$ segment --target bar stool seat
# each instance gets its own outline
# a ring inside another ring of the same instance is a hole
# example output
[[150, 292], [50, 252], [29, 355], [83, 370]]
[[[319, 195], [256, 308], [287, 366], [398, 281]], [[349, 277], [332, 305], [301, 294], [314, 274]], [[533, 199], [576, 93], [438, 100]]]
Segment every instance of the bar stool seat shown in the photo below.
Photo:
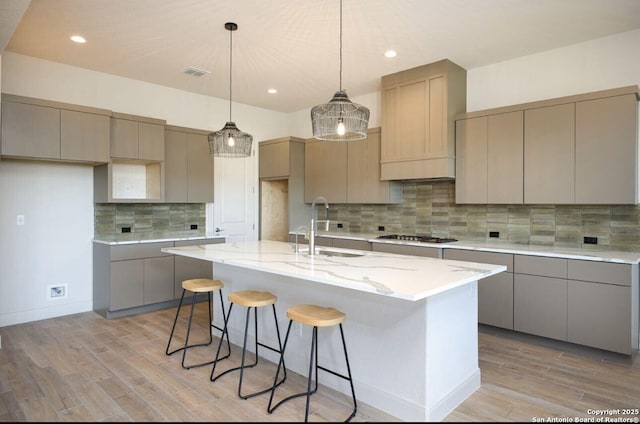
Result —
[[[182, 281], [182, 294], [177, 308], [175, 317], [167, 345], [165, 353], [170, 356], [177, 352], [182, 351], [182, 357], [181, 364], [183, 368], [188, 369], [212, 364], [215, 361], [209, 361], [188, 365], [185, 364], [186, 354], [187, 350], [194, 347], [210, 345], [213, 340], [211, 328], [214, 328], [221, 332], [221, 343], [224, 337], [223, 329], [217, 326], [213, 322], [213, 308], [212, 293], [217, 291], [220, 296], [220, 300], [223, 316], [226, 322], [224, 302], [222, 295], [222, 289], [225, 285], [219, 280], [203, 278], [196, 279], [190, 279]], [[190, 346], [189, 341], [193, 318], [197, 293], [207, 293], [209, 320], [209, 335], [208, 342], [192, 344]], [[192, 293], [192, 298], [191, 307], [184, 345], [180, 347], [170, 351], [171, 345], [181, 309], [184, 302], [184, 298], [187, 291]], [[230, 343], [227, 333], [227, 355], [214, 360], [221, 360], [230, 356]]]
[[[228, 321], [231, 315], [232, 308], [236, 304], [247, 308], [241, 364], [240, 366], [228, 369], [216, 376], [215, 373], [218, 357], [222, 343], [222, 338], [220, 341], [210, 376], [210, 381], [215, 381], [222, 376], [231, 372], [239, 370], [240, 372], [238, 387], [238, 396], [243, 399], [247, 399], [267, 392], [272, 390], [272, 386], [255, 392], [250, 394], [242, 394], [242, 385], [245, 368], [251, 368], [257, 365], [259, 356], [258, 347], [261, 346], [277, 353], [281, 354], [282, 350], [282, 345], [275, 306], [278, 297], [267, 291], [243, 290], [230, 293], [228, 299], [230, 303], [228, 312], [226, 316], [223, 334], [226, 334], [228, 340]], [[270, 305], [272, 307], [275, 324], [275, 328], [279, 347], [275, 348], [258, 341], [257, 308], [265, 307]], [[252, 364], [246, 365], [245, 361], [250, 313], [253, 308], [254, 314], [255, 354], [255, 360]], [[285, 367], [283, 379], [277, 385], [281, 384], [286, 378], [286, 369]]]
[[[350, 421], [355, 415], [357, 410], [357, 404], [349, 362], [343, 329], [342, 325], [346, 318], [344, 313], [334, 308], [306, 304], [289, 307], [287, 311], [287, 315], [289, 319], [289, 323], [281, 355], [281, 359], [278, 366], [267, 409], [270, 414], [279, 406], [286, 401], [302, 396], [306, 396], [305, 421], [308, 422], [308, 417], [310, 401], [310, 396], [316, 392], [318, 388], [318, 369], [325, 371], [333, 375], [349, 381], [353, 400], [353, 410], [344, 422]], [[284, 356], [293, 321], [313, 327], [307, 386], [307, 391], [291, 395], [281, 400], [272, 407], [276, 387], [280, 384], [276, 384], [280, 370], [280, 365], [284, 364]], [[335, 325], [339, 326], [347, 371], [347, 375], [341, 374], [318, 364], [318, 327], [330, 327]], [[312, 373], [315, 368], [315, 387], [311, 390]]]

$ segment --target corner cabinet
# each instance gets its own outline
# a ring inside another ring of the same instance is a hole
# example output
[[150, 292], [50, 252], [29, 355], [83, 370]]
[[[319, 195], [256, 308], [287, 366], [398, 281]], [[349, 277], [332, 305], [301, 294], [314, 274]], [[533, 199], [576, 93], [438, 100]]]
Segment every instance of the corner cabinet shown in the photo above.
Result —
[[181, 284], [183, 280], [193, 278], [212, 278], [212, 262], [162, 253], [161, 248], [220, 243], [224, 243], [224, 238], [211, 238], [180, 241], [148, 242], [119, 245], [110, 245], [97, 242], [93, 243], [93, 307], [96, 312], [107, 318], [114, 318], [174, 306], [182, 293]]
[[50, 160], [94, 164], [109, 162], [110, 119], [111, 111], [39, 99], [2, 94], [2, 133], [0, 149], [2, 156], [17, 158]]
[[314, 139], [308, 139], [305, 144], [305, 203], [311, 203], [318, 196], [324, 196], [329, 203], [338, 204], [352, 203], [357, 204], [381, 204], [400, 203], [402, 199], [401, 183], [382, 180], [379, 165], [381, 146], [381, 128], [373, 128], [368, 130], [367, 138], [356, 141], [321, 141]]
[[455, 115], [466, 111], [466, 70], [446, 59], [436, 62], [382, 77], [382, 105], [381, 180], [395, 180], [433, 178], [455, 178]]
[[174, 202], [185, 203], [212, 203], [214, 199], [214, 158], [209, 152], [208, 131], [172, 126], [165, 126], [165, 202], [170, 203]]
[[625, 87], [463, 114], [456, 117], [456, 203], [507, 204], [638, 204], [638, 101], [640, 94], [638, 86]]

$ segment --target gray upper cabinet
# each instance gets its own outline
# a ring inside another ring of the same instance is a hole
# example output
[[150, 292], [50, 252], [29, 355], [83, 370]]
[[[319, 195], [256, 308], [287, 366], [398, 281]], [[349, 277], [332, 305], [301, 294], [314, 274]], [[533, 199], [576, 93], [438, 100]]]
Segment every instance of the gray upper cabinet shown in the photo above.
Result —
[[456, 120], [456, 203], [503, 204], [518, 204], [523, 202], [523, 111], [513, 112]]
[[[591, 100], [576, 103], [575, 173], [576, 177], [575, 196], [576, 203], [591, 204], [633, 204], [638, 202], [636, 184], [638, 180], [637, 160], [638, 156], [638, 101], [636, 93], [623, 95]], [[595, 172], [595, 170], [604, 170], [604, 172]]]
[[207, 131], [173, 126], [166, 126], [165, 131], [165, 152], [166, 156], [165, 163], [165, 202], [210, 203], [214, 201], [214, 161], [209, 152]]
[[305, 144], [304, 195], [304, 199], [305, 203], [312, 203], [317, 196], [324, 196], [330, 204], [347, 203], [347, 189], [346, 185], [347, 177], [347, 142], [341, 141], [321, 141], [314, 139], [308, 139]]
[[3, 94], [2, 99], [2, 139], [1, 152], [2, 156], [74, 162], [103, 163], [109, 162], [109, 144], [110, 132], [109, 119], [111, 111], [51, 101]]
[[574, 163], [575, 141], [574, 133], [575, 125], [575, 107], [573, 103], [558, 105], [525, 110], [524, 155], [524, 203], [531, 204], [559, 204], [574, 203], [575, 199], [574, 194], [575, 181], [574, 172], [575, 167]]
[[110, 119], [108, 115], [103, 115], [62, 109], [60, 119], [60, 154], [62, 159], [78, 161], [85, 161], [105, 163], [109, 161], [110, 155]]
[[402, 192], [401, 185], [396, 182], [381, 180], [380, 167], [380, 140], [381, 132], [379, 127], [368, 130], [367, 138], [362, 140], [331, 142], [308, 139], [305, 145], [305, 203], [311, 203], [316, 196], [324, 196], [329, 203], [387, 204], [401, 202]]
[[114, 112], [111, 121], [111, 158], [124, 159], [156, 161], [164, 161], [165, 157], [164, 128], [166, 121], [157, 119], [124, 114]]
[[519, 204], [636, 204], [638, 199], [638, 101], [640, 94], [638, 85], [619, 88], [456, 115], [456, 203]]
[[54, 159], [60, 159], [60, 112], [58, 108], [9, 101], [5, 101], [3, 94], [2, 109], [2, 155], [7, 156], [31, 158]]

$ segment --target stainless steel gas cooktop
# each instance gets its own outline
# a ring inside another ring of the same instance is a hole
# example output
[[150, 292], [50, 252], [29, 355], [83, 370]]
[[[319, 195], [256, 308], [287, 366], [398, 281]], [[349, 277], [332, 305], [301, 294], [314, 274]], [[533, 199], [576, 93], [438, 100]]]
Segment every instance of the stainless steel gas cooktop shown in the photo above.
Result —
[[414, 241], [428, 243], [442, 243], [455, 242], [459, 240], [450, 238], [442, 238], [429, 235], [404, 235], [392, 234], [390, 235], [383, 235], [376, 237], [379, 239], [395, 240]]

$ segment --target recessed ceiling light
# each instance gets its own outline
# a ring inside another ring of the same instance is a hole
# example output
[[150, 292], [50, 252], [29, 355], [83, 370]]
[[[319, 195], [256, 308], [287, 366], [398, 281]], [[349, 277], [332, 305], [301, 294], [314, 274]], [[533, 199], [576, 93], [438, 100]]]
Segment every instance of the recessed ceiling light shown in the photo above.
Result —
[[77, 43], [85, 43], [86, 41], [87, 40], [83, 37], [79, 35], [74, 35], [70, 37], [71, 40]]
[[397, 54], [396, 51], [392, 50], [389, 50], [384, 53], [385, 57], [390, 58], [396, 57]]
[[270, 94], [276, 94], [278, 92], [277, 89], [273, 88], [270, 88], [266, 91]]

